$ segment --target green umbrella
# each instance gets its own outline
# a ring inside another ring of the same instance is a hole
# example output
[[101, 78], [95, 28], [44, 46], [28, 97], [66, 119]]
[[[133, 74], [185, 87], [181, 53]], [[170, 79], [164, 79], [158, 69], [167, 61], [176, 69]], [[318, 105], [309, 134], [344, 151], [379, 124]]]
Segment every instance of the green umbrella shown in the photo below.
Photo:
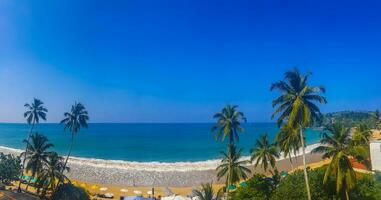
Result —
[[228, 190], [235, 190], [237, 187], [234, 185], [229, 185], [228, 188]]
[[283, 177], [284, 177], [288, 176], [288, 172], [284, 171], [282, 171], [280, 175]]
[[247, 182], [241, 182], [240, 185], [242, 187], [247, 187], [248, 186]]

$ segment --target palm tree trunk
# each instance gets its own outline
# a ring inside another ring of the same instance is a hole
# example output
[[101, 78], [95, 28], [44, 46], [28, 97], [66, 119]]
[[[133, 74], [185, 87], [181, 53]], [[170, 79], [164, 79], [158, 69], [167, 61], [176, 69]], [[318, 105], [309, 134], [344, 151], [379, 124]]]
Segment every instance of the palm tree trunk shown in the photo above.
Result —
[[25, 190], [27, 191], [32, 179], [32, 178], [31, 176], [28, 182]]
[[294, 171], [294, 167], [292, 159], [291, 152], [289, 152], [289, 159], [291, 167], [291, 170]]
[[302, 146], [303, 167], [304, 175], [306, 186], [307, 193], [308, 199], [308, 200], [312, 200], [311, 197], [310, 189], [309, 184], [307, 169], [306, 163], [305, 146], [303, 130], [304, 129], [300, 128], [301, 145]]
[[74, 133], [72, 133], [71, 142], [67, 156], [65, 161], [64, 166], [62, 169], [61, 173], [63, 173], [65, 168], [66, 168], [67, 163], [69, 158], [71, 154], [72, 149], [74, 141]]
[[[30, 140], [32, 132], [34, 128], [35, 122], [35, 120], [34, 120], [31, 127], [27, 140], [28, 142], [25, 148], [25, 152], [23, 160], [23, 163], [21, 169], [21, 177], [23, 176], [24, 172], [26, 159], [26, 155], [28, 144]], [[18, 189], [20, 192], [21, 188], [21, 179], [18, 186]]]
[[345, 192], [346, 198], [346, 200], [349, 200], [350, 199], [349, 196], [347, 189]]

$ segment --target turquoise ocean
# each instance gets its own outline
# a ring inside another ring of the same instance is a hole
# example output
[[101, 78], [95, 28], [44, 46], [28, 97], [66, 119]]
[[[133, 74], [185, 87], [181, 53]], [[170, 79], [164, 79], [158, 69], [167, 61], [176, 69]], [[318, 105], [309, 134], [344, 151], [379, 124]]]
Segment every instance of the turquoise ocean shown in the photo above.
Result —
[[[219, 158], [220, 152], [225, 149], [225, 143], [215, 141], [211, 130], [213, 123], [103, 123], [91, 123], [88, 129], [83, 129], [76, 135], [72, 155], [78, 157], [103, 159], [145, 162], [165, 162], [200, 161], [211, 160]], [[250, 148], [253, 148], [256, 139], [262, 134], [267, 133], [272, 140], [279, 130], [275, 123], [248, 123], [243, 126], [245, 131], [240, 136], [239, 147], [244, 149], [244, 155], [249, 155]], [[18, 149], [24, 149], [23, 139], [27, 136], [29, 129], [28, 124], [4, 123], [0, 123], [0, 146], [8, 147]], [[45, 124], [37, 124], [33, 131], [46, 135], [54, 145], [53, 150], [66, 155], [70, 142], [70, 133], [65, 131], [61, 124]], [[320, 131], [312, 129], [306, 129], [307, 144], [312, 144], [319, 141]]]

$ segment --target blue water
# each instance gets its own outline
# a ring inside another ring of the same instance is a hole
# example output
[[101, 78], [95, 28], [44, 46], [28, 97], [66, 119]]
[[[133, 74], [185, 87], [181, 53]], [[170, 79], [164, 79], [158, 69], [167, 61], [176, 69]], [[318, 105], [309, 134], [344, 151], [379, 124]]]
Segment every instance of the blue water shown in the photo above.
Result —
[[[213, 124], [203, 123], [188, 124], [90, 124], [88, 129], [83, 129], [76, 135], [72, 155], [79, 157], [146, 162], [151, 161], [171, 162], [186, 161], [201, 161], [219, 158], [219, 152], [225, 149], [225, 144], [220, 142], [216, 142], [210, 130]], [[244, 154], [248, 155], [255, 142], [255, 139], [265, 132], [268, 133], [270, 138], [274, 137], [278, 130], [277, 126], [272, 123], [250, 123], [244, 125], [245, 132], [240, 135], [239, 146], [244, 149]], [[24, 145], [22, 141], [26, 136], [29, 130], [29, 126], [25, 124], [20, 124], [0, 123], [0, 145], [13, 148], [24, 149]], [[34, 130], [47, 136], [51, 142], [55, 145], [53, 149], [61, 154], [65, 154], [69, 146], [70, 138], [70, 133], [63, 130], [63, 126], [59, 124], [38, 124]], [[315, 130], [306, 130], [307, 144], [316, 143], [319, 139], [319, 132]]]

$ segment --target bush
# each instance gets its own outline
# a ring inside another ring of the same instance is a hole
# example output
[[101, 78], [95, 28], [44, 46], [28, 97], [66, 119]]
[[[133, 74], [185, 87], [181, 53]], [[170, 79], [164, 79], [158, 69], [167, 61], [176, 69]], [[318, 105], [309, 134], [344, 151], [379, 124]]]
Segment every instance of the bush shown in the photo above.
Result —
[[57, 187], [52, 196], [52, 200], [90, 200], [90, 198], [88, 194], [83, 188], [77, 187], [71, 184], [72, 183], [68, 183], [66, 184], [62, 184]]
[[[281, 180], [281, 182], [277, 188], [274, 192], [271, 199], [276, 200], [280, 199], [284, 200], [288, 200], [307, 199], [307, 195], [303, 171], [298, 171]], [[309, 176], [309, 181], [312, 199], [317, 200], [329, 200], [333, 199], [334, 190], [334, 186], [328, 185], [327, 187], [323, 185], [324, 174], [325, 172], [325, 168], [320, 168], [315, 170], [309, 170], [308, 174]]]
[[20, 178], [18, 178], [21, 173], [21, 161], [20, 157], [18, 157], [8, 154], [10, 155], [5, 155], [2, 153], [0, 153], [0, 181], [3, 182], [9, 182], [18, 180]]
[[377, 182], [377, 176], [367, 175], [363, 175], [357, 179], [356, 187], [350, 192], [350, 196], [351, 200], [380, 200], [381, 198], [381, 183]]
[[257, 199], [266, 199], [266, 200], [270, 198], [273, 188], [274, 188], [272, 182], [265, 179], [265, 176], [257, 174], [247, 181], [248, 186], [246, 187], [239, 187], [236, 191], [231, 194], [231, 199], [234, 200], [239, 200], [246, 199], [244, 200]]

